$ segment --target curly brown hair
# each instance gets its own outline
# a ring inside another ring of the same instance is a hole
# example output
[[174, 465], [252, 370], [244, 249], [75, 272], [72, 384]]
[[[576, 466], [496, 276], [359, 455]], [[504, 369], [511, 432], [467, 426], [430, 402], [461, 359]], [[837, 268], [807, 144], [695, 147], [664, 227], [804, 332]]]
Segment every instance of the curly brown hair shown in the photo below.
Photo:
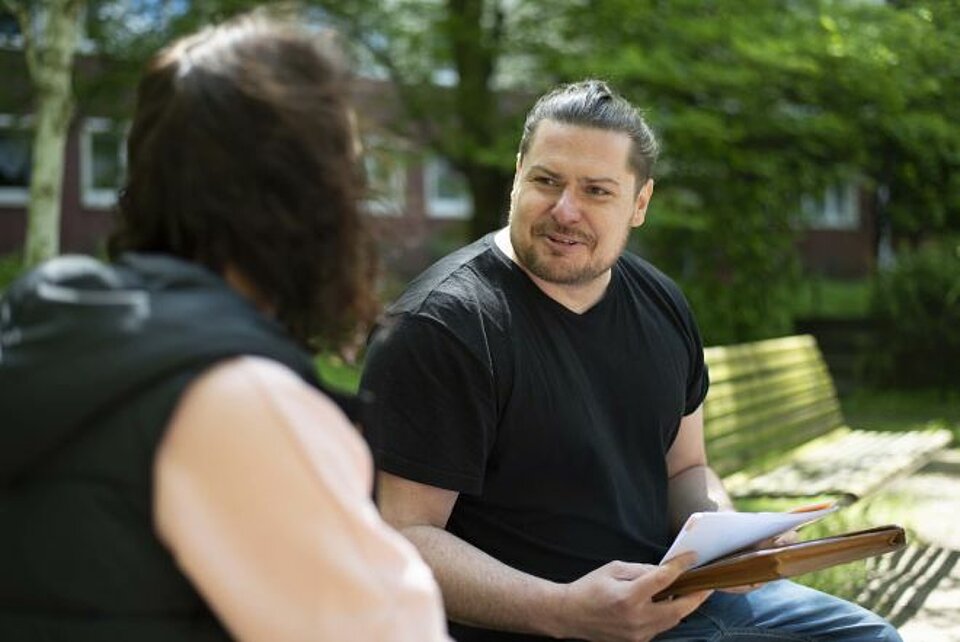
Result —
[[181, 39], [153, 56], [138, 86], [136, 109], [128, 142], [128, 179], [119, 199], [119, 226], [107, 245], [112, 257], [124, 251], [167, 253], [203, 264], [222, 275], [227, 267], [238, 270], [275, 309], [277, 316], [296, 339], [313, 348], [331, 347], [358, 333], [358, 321], [368, 321], [375, 310], [371, 293], [372, 249], [357, 210], [362, 184], [348, 102], [348, 83], [329, 35], [321, 36], [263, 19], [244, 17]]

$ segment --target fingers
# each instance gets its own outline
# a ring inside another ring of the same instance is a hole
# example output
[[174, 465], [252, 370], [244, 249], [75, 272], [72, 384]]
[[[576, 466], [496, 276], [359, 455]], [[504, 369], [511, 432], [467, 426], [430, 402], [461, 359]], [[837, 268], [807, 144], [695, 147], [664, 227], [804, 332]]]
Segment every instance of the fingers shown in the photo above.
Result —
[[615, 579], [625, 581], [631, 581], [649, 573], [658, 567], [649, 564], [618, 561], [614, 561], [607, 565], [609, 576]]
[[670, 599], [668, 602], [658, 603], [668, 607], [672, 607], [681, 613], [680, 617], [683, 617], [698, 608], [714, 591], [709, 590], [704, 590], [687, 594], [683, 596]]
[[759, 550], [789, 545], [799, 541], [799, 535], [795, 530], [791, 530], [776, 536], [762, 540], [749, 548]]
[[750, 546], [747, 550], [761, 550], [777, 546], [777, 537], [772, 537], [761, 540]]
[[799, 541], [799, 535], [796, 530], [791, 530], [776, 537], [772, 540], [775, 546], [783, 546], [795, 543]]
[[653, 569], [638, 579], [635, 594], [639, 599], [647, 599], [671, 585], [681, 574], [692, 566], [696, 560], [696, 554], [692, 552], [687, 552]]
[[697, 554], [692, 551], [688, 551], [673, 558], [668, 562], [658, 567], [662, 569], [672, 567], [679, 568], [679, 572], [682, 572], [688, 569], [697, 562]]
[[671, 576], [670, 582], [694, 565], [697, 559], [697, 554], [692, 551], [688, 551], [672, 559], [668, 562], [657, 567], [660, 570]]
[[672, 629], [683, 619], [696, 610], [714, 591], [704, 590], [677, 597], [669, 598], [663, 601], [652, 603], [649, 607], [660, 621], [664, 623], [660, 630]]

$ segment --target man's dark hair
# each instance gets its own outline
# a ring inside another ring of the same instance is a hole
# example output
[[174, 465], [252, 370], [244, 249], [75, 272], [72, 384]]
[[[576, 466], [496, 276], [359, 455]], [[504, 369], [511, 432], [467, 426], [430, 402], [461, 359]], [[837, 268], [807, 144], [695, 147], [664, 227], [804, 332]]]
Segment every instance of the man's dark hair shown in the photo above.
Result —
[[519, 152], [521, 160], [528, 151], [539, 123], [544, 120], [551, 120], [566, 124], [622, 132], [628, 135], [632, 142], [628, 163], [636, 176], [638, 189], [650, 178], [659, 149], [655, 135], [639, 111], [631, 103], [615, 92], [604, 82], [594, 79], [559, 86], [540, 98], [527, 115], [520, 144]]
[[287, 25], [246, 17], [179, 40], [152, 57], [139, 84], [135, 113], [128, 141], [128, 178], [119, 200], [119, 226], [107, 245], [112, 257], [123, 251], [167, 253], [198, 262], [221, 274], [229, 266], [237, 270], [265, 300], [273, 302], [279, 319], [298, 340], [308, 345], [333, 345], [357, 330], [356, 321], [366, 320], [372, 310], [370, 246], [357, 213], [361, 182], [347, 98], [347, 80], [328, 37], [314, 36]]

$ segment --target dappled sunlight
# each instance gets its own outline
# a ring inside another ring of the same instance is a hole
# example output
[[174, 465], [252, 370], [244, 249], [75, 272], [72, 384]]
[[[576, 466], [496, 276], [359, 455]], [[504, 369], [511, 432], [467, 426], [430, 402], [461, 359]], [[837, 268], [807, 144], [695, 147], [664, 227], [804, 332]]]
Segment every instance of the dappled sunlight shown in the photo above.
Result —
[[904, 642], [960, 642], [960, 570], [960, 566], [955, 565], [950, 575], [939, 582], [936, 591], [929, 595], [919, 611], [899, 629]]
[[[804, 538], [817, 536], [886, 523], [898, 523], [907, 529], [909, 546], [897, 553], [804, 576], [798, 579], [801, 583], [850, 599], [884, 616], [899, 628], [905, 642], [960, 642], [960, 533], [955, 516], [960, 514], [960, 448], [939, 452], [931, 462], [918, 471], [895, 481], [867, 501], [859, 502], [804, 530]], [[764, 500], [754, 500], [748, 505], [752, 511], [764, 508]], [[781, 508], [787, 500], [766, 500], [766, 505]]]

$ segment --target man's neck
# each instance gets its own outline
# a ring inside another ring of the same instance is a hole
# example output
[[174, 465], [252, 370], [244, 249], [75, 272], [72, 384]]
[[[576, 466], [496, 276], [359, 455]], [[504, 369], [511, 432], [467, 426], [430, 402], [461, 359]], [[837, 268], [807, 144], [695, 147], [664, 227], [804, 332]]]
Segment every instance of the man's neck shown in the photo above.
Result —
[[504, 227], [495, 234], [494, 239], [497, 245], [507, 257], [522, 269], [539, 289], [549, 297], [573, 312], [581, 315], [591, 308], [602, 298], [611, 279], [611, 271], [607, 270], [604, 274], [587, 283], [581, 284], [560, 284], [546, 281], [530, 272], [517, 258], [510, 239], [509, 227]]

